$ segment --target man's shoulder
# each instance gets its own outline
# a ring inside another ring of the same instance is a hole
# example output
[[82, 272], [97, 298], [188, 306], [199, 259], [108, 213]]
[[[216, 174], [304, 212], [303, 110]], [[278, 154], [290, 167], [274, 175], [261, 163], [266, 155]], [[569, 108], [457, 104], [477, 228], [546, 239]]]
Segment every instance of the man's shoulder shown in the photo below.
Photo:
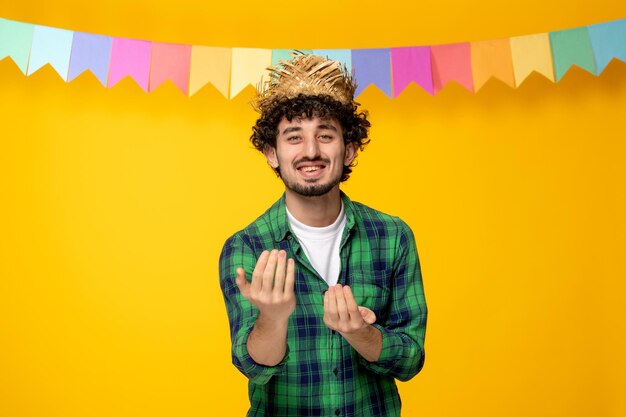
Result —
[[410, 231], [410, 227], [398, 216], [387, 214], [387, 213], [373, 208], [357, 201], [351, 201], [352, 206], [358, 218], [362, 221], [366, 228], [387, 229], [397, 229], [399, 232]]
[[247, 226], [231, 235], [227, 240], [226, 244], [234, 242], [241, 242], [246, 243], [252, 246], [256, 243], [261, 243], [264, 241], [273, 240], [278, 224], [278, 220], [281, 215], [280, 211], [280, 207], [282, 203], [281, 198]]

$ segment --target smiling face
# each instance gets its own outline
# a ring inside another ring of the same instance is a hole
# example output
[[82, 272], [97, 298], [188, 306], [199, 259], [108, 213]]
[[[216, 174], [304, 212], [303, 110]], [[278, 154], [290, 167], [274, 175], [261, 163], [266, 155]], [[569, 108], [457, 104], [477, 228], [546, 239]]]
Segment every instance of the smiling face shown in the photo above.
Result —
[[341, 125], [333, 118], [321, 118], [317, 117], [307, 118], [294, 118], [290, 121], [283, 117], [279, 123], [277, 129], [276, 148], [267, 147], [264, 153], [271, 167], [279, 169], [281, 179], [285, 184], [287, 191], [308, 197], [325, 195], [339, 185], [342, 177], [344, 165], [349, 166], [356, 155], [354, 144], [345, 145]]

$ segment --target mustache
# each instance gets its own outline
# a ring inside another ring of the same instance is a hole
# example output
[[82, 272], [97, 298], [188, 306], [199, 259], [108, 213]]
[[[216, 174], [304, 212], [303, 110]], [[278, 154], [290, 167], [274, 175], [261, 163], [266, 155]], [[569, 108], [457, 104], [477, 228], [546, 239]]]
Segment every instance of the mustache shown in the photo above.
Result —
[[331, 164], [330, 163], [330, 160], [325, 158], [313, 158], [303, 157], [293, 162], [293, 165], [296, 166], [301, 163], [308, 162], [316, 163], [317, 162], [323, 163], [327, 165]]

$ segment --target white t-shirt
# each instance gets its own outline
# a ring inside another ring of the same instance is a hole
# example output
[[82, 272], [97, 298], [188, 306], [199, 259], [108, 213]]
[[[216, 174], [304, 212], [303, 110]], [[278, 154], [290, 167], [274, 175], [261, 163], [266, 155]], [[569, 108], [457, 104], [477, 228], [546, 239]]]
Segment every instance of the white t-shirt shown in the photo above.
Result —
[[338, 217], [333, 224], [323, 227], [314, 227], [308, 226], [300, 222], [292, 216], [288, 209], [287, 211], [288, 221], [300, 244], [311, 264], [321, 277], [327, 282], [329, 286], [335, 285], [338, 281], [340, 269], [340, 245], [342, 236], [346, 223], [346, 218], [343, 203]]

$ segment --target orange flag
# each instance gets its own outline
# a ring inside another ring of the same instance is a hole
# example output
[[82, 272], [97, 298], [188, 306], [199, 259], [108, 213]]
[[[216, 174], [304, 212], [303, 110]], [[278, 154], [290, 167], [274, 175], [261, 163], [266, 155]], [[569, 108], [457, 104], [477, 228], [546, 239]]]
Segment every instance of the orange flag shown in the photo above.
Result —
[[477, 91], [492, 77], [497, 78], [514, 89], [515, 83], [509, 39], [496, 40], [473, 42], [471, 44], [471, 57], [473, 81], [475, 91]]

